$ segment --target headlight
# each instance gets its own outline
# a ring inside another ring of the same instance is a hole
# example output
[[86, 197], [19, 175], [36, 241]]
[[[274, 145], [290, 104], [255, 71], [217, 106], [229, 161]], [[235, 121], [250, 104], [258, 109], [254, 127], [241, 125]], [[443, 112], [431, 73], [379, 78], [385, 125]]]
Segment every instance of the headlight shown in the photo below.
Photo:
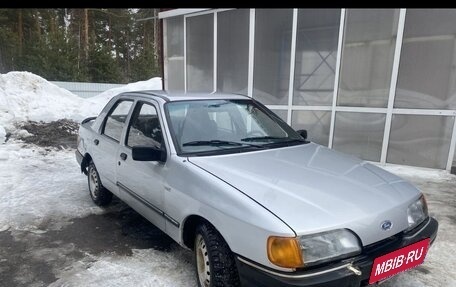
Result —
[[271, 262], [279, 266], [289, 268], [295, 268], [314, 265], [325, 262], [349, 257], [361, 253], [361, 247], [357, 238], [351, 231], [344, 229], [337, 230], [310, 235], [307, 235], [296, 238], [270, 237], [268, 240], [268, 257]]
[[407, 231], [412, 229], [414, 228], [425, 220], [428, 216], [428, 210], [427, 203], [423, 194], [418, 200], [410, 205], [407, 210], [407, 214], [409, 227]]
[[357, 238], [353, 233], [345, 229], [336, 230], [313, 235], [303, 236], [299, 238], [303, 259], [306, 266], [348, 257], [361, 253], [361, 247]]

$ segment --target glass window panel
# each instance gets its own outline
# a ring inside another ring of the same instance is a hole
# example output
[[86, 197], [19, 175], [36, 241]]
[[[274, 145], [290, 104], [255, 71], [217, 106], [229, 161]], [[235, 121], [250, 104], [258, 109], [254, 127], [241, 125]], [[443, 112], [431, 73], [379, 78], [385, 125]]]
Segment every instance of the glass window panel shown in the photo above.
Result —
[[354, 155], [365, 160], [376, 161], [380, 161], [386, 115], [385, 114], [369, 113], [336, 112], [333, 146], [336, 150]]
[[297, 34], [293, 99], [293, 104], [298, 105], [332, 105], [335, 76], [337, 54], [338, 40], [340, 21], [340, 9], [299, 9], [298, 12]]
[[449, 148], [454, 120], [454, 117], [442, 116], [416, 115], [397, 115], [393, 115], [389, 146], [388, 147], [387, 162], [391, 163], [445, 169], [447, 163]]
[[339, 84], [338, 105], [345, 106], [378, 107], [386, 107], [388, 100], [397, 31], [399, 13], [399, 9], [347, 9], [344, 38], [344, 45], [342, 55], [340, 80]]
[[293, 13], [291, 9], [256, 9], [255, 23], [254, 70], [253, 97], [265, 104], [288, 104], [288, 93], [290, 70], [291, 38]]
[[213, 56], [214, 18], [214, 14], [206, 14], [208, 15], [195, 16], [186, 18], [187, 24], [187, 32], [186, 36], [187, 40], [187, 51], [186, 55], [187, 69], [187, 91], [192, 92], [209, 92], [213, 91]]
[[127, 117], [131, 108], [133, 101], [118, 101], [115, 107], [110, 113], [107, 117], [104, 125], [102, 133], [111, 138], [115, 140], [120, 142], [120, 140], [125, 123]]
[[218, 28], [217, 39], [218, 42], [217, 47], [218, 51], [217, 56], [217, 90], [223, 92], [230, 92], [241, 93], [247, 95], [248, 73], [249, 32], [249, 17], [250, 13], [249, 9], [237, 9], [218, 13], [217, 16], [217, 30]]
[[166, 55], [165, 59], [167, 66], [167, 79], [168, 90], [173, 91], [184, 91], [184, 46], [183, 23], [184, 18], [181, 16], [179, 17], [174, 17], [165, 19], [167, 28], [166, 29]]
[[155, 107], [149, 104], [140, 104], [140, 111], [138, 114], [134, 115], [129, 128], [127, 139], [127, 145], [132, 147], [135, 146], [151, 146], [160, 149], [163, 141], [162, 132], [159, 119]]
[[168, 61], [168, 70], [167, 74], [168, 88], [169, 91], [184, 91], [184, 61], [182, 60], [172, 60]]
[[395, 101], [394, 106], [398, 108], [421, 108], [456, 109], [456, 9], [425, 9], [421, 10], [407, 9], [404, 34]]
[[280, 117], [283, 121], [287, 122], [287, 117], [288, 111], [286, 110], [275, 110], [271, 109], [272, 113], [273, 112]]
[[313, 142], [326, 146], [328, 146], [329, 135], [331, 115], [331, 111], [292, 111], [292, 127], [296, 130], [305, 129], [308, 133], [308, 139]]

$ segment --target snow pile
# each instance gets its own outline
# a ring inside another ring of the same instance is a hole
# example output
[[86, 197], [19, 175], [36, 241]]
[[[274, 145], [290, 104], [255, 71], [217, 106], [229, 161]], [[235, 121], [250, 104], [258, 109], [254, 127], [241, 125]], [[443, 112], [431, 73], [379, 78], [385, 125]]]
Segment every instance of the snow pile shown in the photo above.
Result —
[[125, 92], [144, 90], [162, 90], [162, 81], [160, 77], [156, 77], [145, 81], [140, 81], [128, 84], [124, 86], [108, 90], [94, 97], [86, 99], [89, 102], [93, 103], [96, 107], [101, 107], [99, 111], [103, 108], [106, 103], [113, 97], [118, 94]]
[[0, 74], [0, 125], [8, 130], [13, 128], [12, 123], [17, 122], [26, 121], [30, 120], [35, 121], [43, 121], [48, 122], [64, 118], [80, 120], [87, 114], [86, 108], [90, 108], [83, 99], [72, 93], [51, 83], [40, 77], [31, 73], [25, 72], [11, 72], [6, 74]]
[[51, 83], [39, 76], [28, 72], [10, 72], [6, 74], [0, 74], [0, 142], [4, 142], [5, 138], [6, 132], [14, 129], [14, 123], [26, 121], [38, 121], [49, 122], [61, 119], [71, 119], [76, 121], [80, 121], [86, 117], [98, 115], [107, 102], [114, 96], [122, 92], [138, 90], [158, 90], [162, 88], [161, 78], [153, 78], [149, 80], [129, 84], [119, 88], [115, 88], [104, 92], [97, 96], [89, 99], [84, 99], [70, 92]]

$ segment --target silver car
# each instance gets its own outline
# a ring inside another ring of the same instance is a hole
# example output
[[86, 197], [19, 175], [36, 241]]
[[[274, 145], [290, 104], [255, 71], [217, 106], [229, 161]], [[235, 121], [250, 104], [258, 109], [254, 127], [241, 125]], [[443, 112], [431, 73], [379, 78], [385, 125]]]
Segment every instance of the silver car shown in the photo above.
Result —
[[88, 177], [90, 196], [97, 205], [108, 205], [114, 194], [183, 246], [194, 251], [198, 286], [363, 286], [380, 282], [404, 270], [412, 268], [423, 262], [429, 245], [434, 243], [439, 223], [428, 215], [426, 200], [418, 189], [406, 181], [372, 164], [308, 141], [305, 131], [295, 131], [276, 115], [256, 100], [242, 95], [222, 94], [171, 94], [161, 91], [141, 91], [121, 94], [111, 100], [97, 118], [89, 118], [83, 121], [80, 128], [76, 156], [82, 170]]

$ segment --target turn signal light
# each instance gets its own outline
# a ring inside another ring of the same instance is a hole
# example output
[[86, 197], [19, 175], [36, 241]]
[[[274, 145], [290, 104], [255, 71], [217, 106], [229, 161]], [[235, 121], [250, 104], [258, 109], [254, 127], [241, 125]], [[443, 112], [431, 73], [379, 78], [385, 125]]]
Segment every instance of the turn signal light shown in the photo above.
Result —
[[268, 238], [267, 247], [268, 258], [271, 262], [276, 265], [281, 267], [288, 268], [298, 268], [304, 266], [302, 255], [298, 240], [296, 238], [282, 237], [278, 237], [272, 236]]

